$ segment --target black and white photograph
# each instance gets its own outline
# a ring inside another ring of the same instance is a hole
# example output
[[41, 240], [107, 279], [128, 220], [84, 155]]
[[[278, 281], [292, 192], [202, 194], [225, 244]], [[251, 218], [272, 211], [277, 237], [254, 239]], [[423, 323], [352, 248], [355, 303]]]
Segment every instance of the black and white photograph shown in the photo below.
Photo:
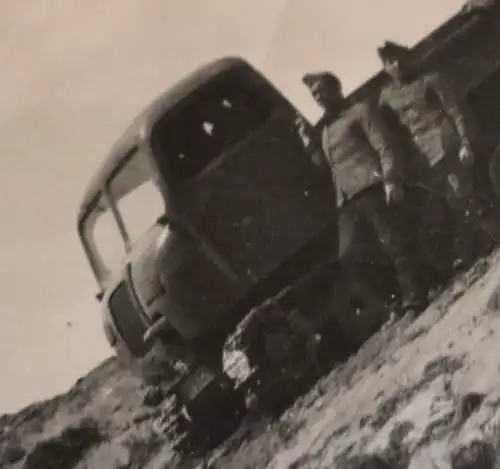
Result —
[[211, 0], [3, 1], [0, 5], [0, 304], [0, 469], [499, 469], [500, 459], [500, 0], [349, 0]]

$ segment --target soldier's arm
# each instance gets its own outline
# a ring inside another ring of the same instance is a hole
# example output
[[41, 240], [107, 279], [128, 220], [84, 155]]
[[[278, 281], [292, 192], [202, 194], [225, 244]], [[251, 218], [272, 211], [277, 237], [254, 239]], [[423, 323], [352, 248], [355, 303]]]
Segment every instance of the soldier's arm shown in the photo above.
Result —
[[312, 160], [316, 165], [320, 165], [322, 161], [321, 135], [317, 128], [308, 128], [302, 118], [298, 117], [296, 121], [296, 125], [297, 131], [304, 147], [311, 155]]
[[443, 110], [450, 119], [454, 126], [459, 137], [463, 144], [470, 145], [472, 136], [471, 133], [472, 131], [469, 113], [465, 108], [465, 105], [460, 104], [459, 99], [443, 79], [436, 74], [425, 76], [426, 86], [435, 93], [441, 102]]
[[378, 107], [380, 109], [386, 106], [389, 106], [387, 95], [387, 88], [385, 88], [379, 93], [377, 101]]
[[360, 105], [358, 115], [358, 120], [366, 136], [375, 150], [379, 158], [379, 162], [386, 185], [397, 185], [401, 184], [401, 166], [398, 160], [398, 156], [394, 142], [394, 138], [384, 120], [378, 106], [375, 102], [371, 101]]
[[323, 128], [315, 126], [312, 130], [311, 142], [310, 146], [311, 156], [313, 161], [317, 166], [321, 165], [325, 154], [323, 150], [323, 144], [322, 142]]

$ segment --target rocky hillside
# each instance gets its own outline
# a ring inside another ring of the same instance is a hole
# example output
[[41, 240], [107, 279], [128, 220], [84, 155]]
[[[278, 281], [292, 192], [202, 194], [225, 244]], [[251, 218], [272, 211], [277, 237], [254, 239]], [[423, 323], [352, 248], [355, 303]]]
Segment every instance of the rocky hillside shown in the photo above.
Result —
[[139, 381], [113, 359], [108, 360], [77, 382], [67, 393], [46, 401], [31, 405], [16, 414], [0, 416], [0, 467], [7, 469], [99, 469], [104, 467], [157, 469], [198, 467], [272, 469], [352, 467], [419, 468], [493, 468], [500, 453], [500, 354], [496, 353], [500, 336], [500, 253], [495, 253], [476, 264], [470, 271], [456, 279], [413, 324], [405, 320], [387, 325], [345, 363], [334, 370], [276, 421], [250, 415], [233, 437], [207, 457], [206, 461], [182, 459], [174, 453], [167, 437], [162, 430], [165, 403], [143, 398], [146, 394]]

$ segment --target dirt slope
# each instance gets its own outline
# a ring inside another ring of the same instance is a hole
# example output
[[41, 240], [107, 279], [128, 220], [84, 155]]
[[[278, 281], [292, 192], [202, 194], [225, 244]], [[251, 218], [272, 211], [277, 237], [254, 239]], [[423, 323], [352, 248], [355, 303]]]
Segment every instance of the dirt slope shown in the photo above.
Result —
[[[411, 324], [404, 320], [387, 326], [371, 339], [356, 355], [325, 378], [277, 422], [251, 417], [230, 441], [215, 451], [204, 461], [179, 460], [173, 453], [167, 439], [161, 432], [162, 405], [146, 407], [140, 382], [113, 359], [108, 360], [80, 380], [65, 394], [44, 402], [33, 404], [16, 414], [0, 416], [0, 467], [32, 469], [100, 469], [104, 467], [158, 469], [173, 467], [253, 468], [260, 469], [359, 467], [359, 455], [379, 454], [389, 466], [378, 465], [372, 459], [370, 467], [480, 468], [493, 467], [495, 455], [499, 454], [500, 404], [500, 354], [496, 353], [500, 332], [500, 302], [496, 291], [500, 281], [500, 253], [494, 253], [456, 280], [417, 321]], [[483, 461], [467, 465], [466, 458], [479, 458]]]

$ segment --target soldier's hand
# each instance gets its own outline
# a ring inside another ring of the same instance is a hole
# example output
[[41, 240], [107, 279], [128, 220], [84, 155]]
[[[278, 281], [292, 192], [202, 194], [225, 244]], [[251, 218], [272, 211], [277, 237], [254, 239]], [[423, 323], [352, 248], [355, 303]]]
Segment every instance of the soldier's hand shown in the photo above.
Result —
[[454, 173], [451, 173], [447, 175], [447, 182], [452, 193], [453, 197], [463, 198], [462, 189], [458, 175]]
[[403, 189], [401, 185], [391, 184], [386, 184], [385, 186], [386, 204], [391, 205], [397, 204], [402, 202], [404, 198], [404, 193]]
[[298, 116], [295, 120], [295, 125], [298, 134], [305, 146], [308, 146], [310, 142], [308, 137], [306, 128], [306, 124], [304, 120], [301, 116]]
[[461, 148], [459, 152], [459, 159], [460, 161], [464, 166], [469, 168], [473, 166], [475, 160], [475, 156], [470, 146], [471, 145], [466, 144], [461, 146]]
[[304, 120], [301, 116], [297, 116], [294, 122], [294, 123], [296, 127], [299, 131], [305, 129], [305, 124]]
[[302, 117], [298, 116], [295, 120], [295, 122], [296, 128], [300, 131], [305, 131], [306, 125], [304, 120]]

